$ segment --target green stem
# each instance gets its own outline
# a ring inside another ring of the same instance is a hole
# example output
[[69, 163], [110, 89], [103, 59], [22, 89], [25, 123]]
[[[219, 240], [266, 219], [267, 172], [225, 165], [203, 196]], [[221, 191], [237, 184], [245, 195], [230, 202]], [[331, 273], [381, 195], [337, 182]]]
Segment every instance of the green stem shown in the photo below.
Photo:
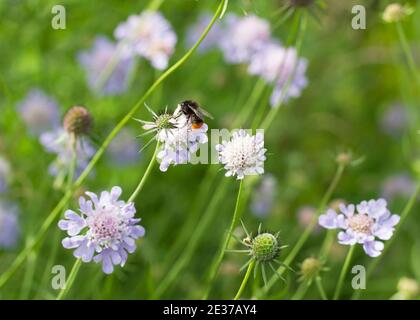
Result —
[[322, 282], [321, 277], [317, 276], [315, 280], [317, 287], [318, 290], [320, 295], [323, 300], [328, 300], [327, 296], [324, 289]]
[[[291, 251], [288, 255], [284, 261], [284, 264], [289, 265], [293, 262], [295, 258], [302, 248], [308, 239], [314, 228], [316, 227], [318, 218], [321, 213], [325, 208], [338, 184], [338, 183], [341, 178], [345, 168], [345, 166], [340, 164], [337, 169], [333, 179], [323, 197], [318, 209], [318, 212], [311, 222], [306, 228]], [[264, 294], [268, 293], [269, 289], [274, 285], [278, 278], [275, 274], [270, 279], [265, 287], [261, 291], [257, 292], [257, 297], [261, 298]], [[282, 266], [278, 268], [277, 273], [281, 275], [287, 270]]]
[[156, 145], [154, 153], [142, 178], [137, 186], [135, 190], [129, 198], [127, 202], [133, 202], [134, 200], [143, 188], [146, 182], [146, 181], [150, 174], [152, 170], [155, 163], [157, 154], [159, 149], [159, 142], [157, 142]]
[[[163, 81], [187, 61], [192, 55], [207, 35], [213, 25], [219, 17], [226, 0], [221, 0], [219, 5], [212, 19], [204, 31], [199, 39], [190, 50], [173, 65], [164, 72], [152, 85], [146, 92], [123, 118], [114, 128], [104, 141], [87, 166], [73, 185], [73, 190], [80, 186], [95, 166], [104, 153], [107, 147], [129, 120], [131, 120], [135, 113], [139, 110], [146, 100]], [[6, 283], [24, 261], [29, 253], [43, 238], [45, 233], [56, 219], [71, 198], [72, 196], [72, 192], [66, 192], [65, 194], [56, 206], [48, 216], [40, 228], [33, 242], [32, 242], [22, 250], [12, 263], [12, 265], [4, 272], [0, 275], [0, 288]]]
[[241, 109], [242, 111], [241, 113], [237, 118], [234, 123], [234, 127], [243, 127], [244, 124], [252, 113], [254, 109], [261, 97], [266, 87], [266, 83], [264, 79], [260, 78], [256, 83], [251, 93], [249, 98], [246, 103]]
[[340, 274], [336, 289], [333, 298], [334, 300], [338, 300], [342, 289], [343, 283], [347, 274], [349, 266], [353, 256], [356, 245], [352, 245], [348, 251], [347, 255]]
[[68, 292], [72, 286], [79, 270], [81, 265], [81, 259], [77, 259], [72, 268], [69, 276], [67, 280], [64, 288], [60, 290], [60, 291], [56, 299], [57, 300], [61, 300], [65, 298]]
[[418, 84], [420, 84], [420, 81], [419, 76], [415, 62], [408, 42], [403, 28], [401, 22], [396, 22], [396, 27], [399, 38], [401, 45], [401, 46], [406, 57], [409, 69], [417, 83]]
[[[399, 222], [392, 238], [385, 242], [385, 247], [380, 256], [375, 258], [370, 264], [367, 269], [366, 276], [366, 282], [370, 278], [377, 267], [392, 244], [394, 239], [398, 239], [398, 236], [401, 231], [405, 221], [407, 220], [408, 216], [416, 202], [420, 194], [420, 183], [418, 183], [414, 192], [411, 196], [403, 210], [401, 214], [400, 222]], [[358, 290], [353, 294], [352, 299], [359, 299], [362, 290]]]
[[303, 282], [301, 283], [296, 291], [296, 293], [292, 296], [291, 300], [302, 300], [305, 295], [307, 291], [310, 287], [312, 283], [313, 282], [311, 282], [307, 280], [303, 280]]
[[77, 138], [75, 134], [71, 132], [70, 136], [71, 152], [71, 160], [69, 168], [69, 170], [67, 178], [67, 182], [66, 191], [71, 192], [73, 184], [74, 176], [77, 164], [77, 154], [76, 150], [77, 146]]
[[211, 289], [213, 283], [217, 275], [219, 268], [230, 242], [234, 229], [238, 223], [242, 211], [239, 210], [240, 203], [243, 184], [243, 180], [240, 181], [239, 187], [234, 211], [231, 223], [227, 234], [221, 246], [220, 252], [216, 258], [213, 262], [210, 268], [208, 287], [204, 295], [203, 300], [207, 299]]
[[250, 264], [249, 264], [245, 275], [238, 291], [234, 298], [234, 300], [238, 300], [241, 296], [249, 279], [250, 276], [255, 264], [255, 260], [254, 258]]

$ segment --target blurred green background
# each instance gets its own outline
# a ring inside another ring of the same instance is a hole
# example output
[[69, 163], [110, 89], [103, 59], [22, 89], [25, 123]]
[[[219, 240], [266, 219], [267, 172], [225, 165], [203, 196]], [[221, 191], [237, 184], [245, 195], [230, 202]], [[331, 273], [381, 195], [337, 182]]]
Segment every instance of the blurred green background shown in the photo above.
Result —
[[[388, 1], [328, 1], [319, 22], [310, 18], [300, 54], [309, 60], [307, 75], [309, 83], [300, 98], [293, 99], [281, 109], [273, 124], [265, 134], [268, 157], [264, 169], [279, 181], [274, 204], [266, 218], [254, 216], [248, 204], [242, 216], [248, 228], [255, 231], [261, 221], [266, 229], [281, 232], [282, 242], [292, 247], [303, 230], [298, 218], [298, 210], [304, 206], [318, 206], [336, 168], [335, 157], [339, 152], [350, 150], [356, 159], [363, 159], [357, 166], [347, 168], [332, 198], [354, 203], [380, 197], [386, 178], [403, 172], [416, 180], [420, 171], [416, 164], [419, 142], [419, 89], [409, 74], [394, 26], [382, 22], [381, 14]], [[67, 29], [54, 31], [51, 27], [51, 8], [57, 2], [46, 0], [0, 0], [0, 153], [12, 166], [12, 180], [9, 192], [2, 196], [18, 204], [22, 235], [17, 249], [0, 251], [0, 271], [5, 270], [32, 236], [63, 194], [52, 189], [53, 178], [48, 174], [48, 165], [54, 159], [27, 130], [15, 106], [33, 88], [40, 88], [57, 100], [63, 113], [72, 105], [82, 104], [88, 107], [95, 119], [94, 140], [99, 145], [115, 125], [128, 111], [156, 78], [156, 73], [146, 60], [140, 60], [128, 91], [120, 95], [100, 97], [87, 87], [85, 73], [76, 58], [78, 51], [89, 49], [97, 35], [105, 35], [112, 39], [115, 27], [130, 15], [139, 13], [149, 5], [149, 0], [61, 1], [67, 11]], [[206, 181], [208, 166], [202, 165], [171, 167], [165, 174], [155, 168], [136, 202], [137, 211], [146, 229], [146, 236], [139, 241], [137, 251], [129, 257], [127, 265], [106, 277], [96, 263], [83, 264], [68, 298], [149, 299], [182, 250], [174, 253], [173, 246], [191, 215], [203, 212], [221, 181], [227, 181], [228, 188], [206, 233], [190, 261], [163, 297], [177, 299], [200, 298], [205, 290], [205, 275], [231, 219], [238, 185], [220, 171], [204, 197], [197, 199], [197, 191]], [[219, 50], [203, 53], [196, 53], [179, 69], [169, 77], [146, 102], [156, 110], [169, 106], [173, 110], [181, 100], [194, 99], [212, 113], [215, 119], [208, 121], [210, 128], [228, 127], [244, 105], [257, 78], [248, 75], [245, 67], [227, 64]], [[75, 261], [71, 251], [62, 248], [60, 242], [65, 234], [54, 225], [41, 245], [0, 291], [0, 298], [53, 298], [58, 293], [51, 288], [51, 264], [60, 264], [69, 269]], [[368, 283], [363, 298], [388, 299], [395, 293], [398, 280], [405, 275], [420, 280], [420, 222], [417, 204], [391, 248]], [[127, 197], [139, 181], [153, 152], [151, 147], [141, 153], [138, 163], [118, 167], [105, 157], [99, 161], [94, 173], [85, 182], [83, 188], [96, 192], [120, 185]], [[162, 3], [159, 9], [173, 26], [178, 38], [176, 50], [170, 61], [174, 62], [188, 50], [185, 39], [188, 27], [204, 12], [214, 12], [218, 1], [169, 0]], [[275, 0], [239, 0], [229, 2], [228, 12], [255, 14], [271, 22], [273, 37], [285, 43], [291, 29], [291, 20], [275, 27], [280, 17], [274, 13], [285, 1]], [[211, 295], [215, 298], [232, 298], [243, 276], [238, 270], [246, 260], [242, 255], [227, 254]], [[407, 122], [396, 136], [383, 130], [381, 121], [391, 104], [400, 103], [407, 113]], [[322, 276], [328, 294], [334, 291], [346, 247], [336, 245], [327, 264], [331, 270]], [[416, 60], [420, 62], [420, 9], [417, 5], [416, 12], [403, 23]], [[298, 285], [296, 273], [286, 272], [287, 285], [279, 280], [267, 298], [290, 298]], [[320, 230], [312, 235], [292, 266], [297, 271], [303, 258], [317, 254], [326, 230]], [[351, 29], [351, 7], [361, 3], [367, 7], [367, 30]], [[399, 214], [409, 198], [405, 195], [391, 199], [389, 203], [392, 212]], [[354, 263], [366, 265], [372, 260], [358, 247]], [[251, 280], [245, 295], [249, 297], [260, 282]], [[131, 120], [127, 125], [140, 135], [143, 131], [137, 122]], [[313, 285], [305, 298], [320, 298]], [[143, 119], [151, 118], [143, 107], [135, 117]], [[350, 286], [345, 286], [343, 298], [351, 297]], [[267, 106], [268, 92], [259, 103]], [[76, 210], [78, 204], [74, 200], [68, 207]]]

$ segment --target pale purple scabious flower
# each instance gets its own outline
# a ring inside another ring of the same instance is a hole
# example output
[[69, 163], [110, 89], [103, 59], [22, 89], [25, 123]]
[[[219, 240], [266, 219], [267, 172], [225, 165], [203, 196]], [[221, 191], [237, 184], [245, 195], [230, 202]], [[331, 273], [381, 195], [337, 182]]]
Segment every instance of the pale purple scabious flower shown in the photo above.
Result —
[[408, 198], [415, 190], [415, 183], [409, 175], [405, 174], [399, 174], [388, 177], [382, 185], [382, 195], [385, 199], [390, 200], [399, 197], [404, 197]]
[[177, 37], [170, 24], [161, 13], [152, 11], [145, 11], [138, 15], [133, 15], [129, 16], [128, 20], [118, 25], [114, 33], [115, 37], [120, 41], [118, 46], [121, 46], [123, 57], [131, 57], [138, 55], [143, 57], [150, 61], [153, 67], [157, 69], [162, 70], [166, 68], [170, 57], [173, 53], [177, 41]]
[[[315, 207], [307, 205], [306, 205], [299, 208], [298, 209], [297, 213], [297, 217], [299, 225], [303, 228], [307, 228], [308, 227], [312, 224], [315, 219], [316, 222], [316, 219], [317, 211]], [[321, 227], [317, 226], [313, 229], [314, 233], [318, 233]]]
[[[186, 37], [187, 41], [187, 45], [190, 47], [195, 44], [203, 33], [205, 29], [209, 24], [212, 18], [211, 14], [205, 13], [200, 15], [196, 23], [195, 23], [188, 28]], [[218, 46], [220, 41], [219, 40], [223, 35], [223, 31], [220, 20], [217, 20], [207, 35], [198, 48], [199, 52], [204, 52], [209, 50]]]
[[4, 158], [0, 156], [0, 193], [6, 192], [7, 190], [7, 186], [10, 175], [11, 174], [11, 170], [9, 162]]
[[[97, 37], [91, 50], [81, 52], [78, 56], [79, 61], [85, 70], [87, 75], [88, 83], [92, 90], [107, 94], [117, 94], [123, 92], [127, 89], [129, 76], [134, 67], [133, 58], [121, 57], [117, 45], [113, 43], [105, 37]], [[109, 68], [109, 75], [106, 73]], [[103, 80], [105, 76], [107, 79]]]
[[264, 162], [266, 159], [265, 154], [266, 150], [264, 147], [264, 137], [262, 133], [258, 133], [254, 136], [250, 135], [246, 131], [241, 129], [241, 130], [234, 132], [230, 140], [231, 141], [224, 141], [220, 144], [216, 145], [216, 149], [219, 153], [219, 161], [223, 164], [225, 169], [227, 170], [225, 174], [227, 177], [236, 175], [238, 180], [242, 179], [247, 175], [260, 175], [264, 173]]
[[17, 210], [14, 206], [1, 202], [0, 203], [0, 248], [6, 249], [10, 249], [14, 248], [17, 244], [20, 233], [20, 227], [19, 229]]
[[251, 209], [254, 214], [259, 217], [266, 217], [272, 208], [273, 206], [274, 200], [277, 190], [277, 181], [274, 176], [268, 174], [263, 177], [261, 182], [254, 192], [252, 196]]
[[404, 131], [408, 123], [408, 116], [406, 111], [404, 107], [400, 104], [394, 104], [389, 106], [382, 115], [380, 122], [383, 131], [389, 135], [394, 136], [400, 136]]
[[234, 15], [228, 15], [227, 17], [226, 28], [220, 40], [220, 46], [224, 54], [225, 59], [227, 62], [236, 64], [241, 63], [246, 63], [250, 61], [253, 55], [257, 52], [269, 42], [271, 35], [270, 27], [268, 22], [254, 15], [245, 16], [240, 18]]
[[135, 240], [145, 235], [145, 229], [139, 225], [140, 219], [133, 218], [136, 212], [133, 202], [127, 203], [122, 200], [118, 200], [122, 192], [121, 187], [112, 187], [111, 192], [105, 191], [102, 192], [99, 198], [96, 194], [89, 192], [85, 192], [91, 200], [87, 200], [83, 197], [79, 197], [80, 215], [72, 210], [67, 210], [64, 215], [65, 219], [60, 220], [58, 224], [59, 228], [66, 231], [69, 236], [62, 240], [63, 247], [67, 249], [75, 249], [73, 255], [85, 262], [93, 261], [102, 263], [102, 271], [107, 274], [113, 273], [114, 265], [124, 266], [127, 260], [128, 253], [133, 253], [136, 249], [136, 245]]
[[200, 128], [192, 128], [189, 120], [180, 112], [180, 106], [178, 106], [173, 115], [173, 119], [176, 122], [173, 122], [174, 128], [160, 130], [155, 138], [162, 144], [156, 157], [160, 162], [160, 171], [166, 172], [170, 165], [174, 165], [185, 164], [189, 162], [191, 155], [197, 152], [200, 144], [204, 144], [208, 142], [207, 132], [208, 128], [207, 124], [204, 123]]
[[19, 111], [23, 120], [32, 134], [38, 135], [46, 131], [56, 128], [59, 124], [59, 108], [57, 102], [52, 98], [48, 96], [42, 91], [38, 89], [33, 89], [26, 95], [25, 99], [18, 104], [17, 108]]
[[302, 91], [307, 85], [308, 82], [305, 74], [306, 72], [308, 61], [304, 58], [297, 57], [297, 52], [295, 48], [285, 48], [278, 44], [271, 42], [265, 46], [252, 57], [248, 70], [250, 74], [259, 76], [269, 83], [274, 84], [274, 89], [270, 99], [271, 106], [275, 107], [282, 101], [287, 101], [291, 98], [299, 97]]
[[129, 129], [124, 128], [120, 132], [112, 141], [109, 146], [107, 151], [110, 158], [113, 162], [120, 165], [131, 164], [136, 162], [139, 158], [140, 144], [136, 141], [135, 136]]
[[343, 229], [338, 234], [338, 240], [340, 244], [349, 245], [362, 244], [366, 254], [372, 257], [376, 257], [380, 255], [384, 247], [384, 242], [375, 240], [389, 240], [392, 236], [396, 225], [400, 220], [399, 215], [392, 215], [387, 208], [387, 202], [382, 198], [377, 200], [363, 201], [357, 206], [351, 204], [347, 206], [341, 204], [339, 206], [341, 213], [337, 214], [335, 210], [330, 209], [324, 214], [319, 217], [319, 224], [326, 229]]
[[[69, 168], [72, 160], [72, 152], [71, 137], [69, 133], [61, 128], [54, 131], [43, 133], [40, 137], [40, 142], [48, 152], [56, 154], [58, 156], [50, 166], [50, 172], [54, 177], [63, 174], [67, 174]], [[94, 154], [95, 154], [95, 150], [88, 140], [81, 136], [76, 139], [76, 156], [77, 160], [76, 167], [76, 176], [78, 176], [85, 168]]]

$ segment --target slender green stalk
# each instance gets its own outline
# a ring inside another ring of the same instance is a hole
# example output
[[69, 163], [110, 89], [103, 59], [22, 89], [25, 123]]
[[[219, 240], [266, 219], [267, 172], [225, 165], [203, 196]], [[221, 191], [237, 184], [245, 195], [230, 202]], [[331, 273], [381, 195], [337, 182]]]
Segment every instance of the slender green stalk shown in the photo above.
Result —
[[65, 298], [68, 292], [72, 286], [79, 270], [81, 265], [82, 261], [81, 259], [77, 259], [74, 264], [72, 268], [69, 276], [65, 284], [65, 288], [61, 289], [56, 299], [57, 300], [61, 300]]
[[[146, 100], [162, 82], [187, 61], [193, 54], [204, 39], [219, 16], [225, 3], [228, 0], [221, 0], [213, 18], [204, 31], [199, 39], [190, 50], [160, 76], [145, 93], [131, 109], [114, 128], [101, 145], [85, 169], [73, 185], [73, 190], [80, 186], [95, 166], [102, 156], [108, 146], [115, 137], [126, 124], [142, 106]], [[35, 246], [41, 242], [46, 232], [66, 205], [72, 196], [72, 191], [66, 193], [51, 212], [38, 230], [39, 230], [33, 241], [28, 244], [18, 255], [7, 270], [0, 275], [0, 288], [6, 283], [24, 261], [28, 254]]]
[[[385, 242], [385, 247], [380, 256], [375, 258], [370, 264], [367, 269], [366, 276], [366, 282], [370, 278], [380, 263], [392, 244], [394, 239], [398, 239], [398, 236], [401, 231], [405, 221], [407, 220], [409, 214], [416, 203], [418, 198], [420, 195], [420, 183], [418, 183], [416, 188], [414, 192], [411, 196], [403, 210], [401, 214], [400, 221], [392, 238]], [[362, 290], [358, 290], [353, 294], [352, 299], [359, 299]]]
[[413, 56], [403, 28], [401, 22], [396, 22], [396, 27], [401, 46], [406, 57], [409, 69], [418, 85], [420, 85], [420, 80], [417, 67]]
[[[294, 260], [308, 239], [313, 230], [317, 224], [318, 217], [325, 208], [338, 184], [341, 178], [344, 171], [345, 167], [344, 165], [340, 164], [337, 169], [335, 174], [326, 192], [323, 197], [318, 209], [318, 212], [311, 222], [306, 228], [300, 237], [291, 251], [285, 259], [284, 262], [285, 265], [290, 265]], [[270, 279], [267, 284], [264, 288], [257, 292], [257, 297], [262, 298], [270, 289], [274, 285], [278, 279], [277, 275], [273, 275]], [[282, 266], [278, 268], [277, 273], [281, 276], [287, 269]]]
[[352, 245], [349, 249], [340, 274], [336, 289], [333, 298], [334, 300], [338, 300], [342, 289], [343, 283], [347, 274], [354, 252], [356, 245]]
[[295, 293], [291, 298], [291, 300], [302, 300], [312, 283], [308, 280], [302, 280], [304, 281], [300, 284]]
[[241, 296], [249, 279], [250, 276], [255, 264], [255, 259], [253, 259], [250, 264], [249, 264], [245, 275], [238, 291], [234, 298], [234, 300], [238, 300]]
[[157, 142], [156, 145], [154, 153], [142, 178], [137, 186], [135, 190], [129, 198], [127, 202], [133, 202], [134, 200], [143, 188], [146, 182], [146, 181], [150, 174], [152, 170], [155, 163], [157, 154], [159, 149], [159, 142]]
[[231, 223], [227, 234], [221, 246], [219, 253], [214, 260], [210, 268], [208, 287], [204, 295], [203, 300], [207, 299], [211, 289], [213, 283], [217, 275], [220, 265], [221, 264], [226, 251], [229, 245], [233, 232], [239, 221], [242, 210], [239, 210], [240, 203], [243, 184], [243, 180], [240, 181], [239, 187], [234, 211]]
[[315, 280], [317, 287], [318, 290], [320, 295], [323, 300], [328, 300], [327, 296], [322, 283], [321, 277], [317, 276]]
[[264, 89], [267, 87], [266, 82], [264, 79], [260, 78], [256, 83], [253, 89], [249, 98], [245, 104], [241, 109], [242, 111], [235, 121], [234, 126], [236, 127], [238, 126], [243, 127], [244, 124], [252, 113], [254, 109], [261, 97], [264, 92]]
[[66, 191], [72, 191], [72, 188], [74, 177], [75, 172], [77, 164], [77, 154], [76, 150], [77, 146], [77, 138], [75, 134], [71, 132], [70, 136], [71, 152], [71, 160], [69, 168], [69, 170], [67, 178], [67, 182]]

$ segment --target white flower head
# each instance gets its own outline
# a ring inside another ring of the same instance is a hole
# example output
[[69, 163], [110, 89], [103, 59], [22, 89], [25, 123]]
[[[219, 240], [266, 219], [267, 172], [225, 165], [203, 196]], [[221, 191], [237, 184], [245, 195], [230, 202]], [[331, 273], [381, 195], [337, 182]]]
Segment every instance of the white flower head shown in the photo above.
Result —
[[229, 15], [227, 18], [227, 27], [223, 36], [220, 41], [220, 46], [224, 54], [225, 60], [230, 63], [244, 63], [248, 62], [256, 52], [260, 49], [270, 40], [271, 34], [270, 27], [268, 22], [254, 15], [250, 15], [245, 17], [239, 18], [233, 15]]
[[366, 254], [372, 257], [376, 257], [380, 255], [384, 247], [384, 243], [375, 239], [388, 240], [392, 237], [395, 227], [401, 219], [398, 215], [392, 215], [387, 208], [387, 202], [383, 199], [363, 201], [357, 206], [351, 204], [347, 206], [343, 204], [339, 205], [340, 211], [338, 215], [335, 210], [330, 209], [324, 214], [319, 217], [319, 224], [326, 229], [343, 229], [338, 234], [338, 240], [340, 244], [349, 245], [362, 244]]
[[216, 149], [219, 153], [219, 159], [227, 171], [225, 175], [228, 176], [235, 176], [236, 174], [238, 180], [242, 179], [247, 175], [264, 174], [264, 168], [263, 166], [266, 159], [265, 154], [266, 150], [264, 147], [264, 136], [260, 132], [253, 136], [241, 129], [241, 130], [234, 132], [230, 141], [224, 141], [220, 144], [216, 145]]
[[181, 111], [181, 107], [179, 105], [173, 114], [172, 120], [174, 127], [172, 128], [160, 130], [155, 138], [162, 144], [156, 158], [160, 161], [160, 170], [165, 172], [171, 164], [174, 165], [185, 164], [189, 162], [191, 155], [197, 152], [200, 144], [204, 144], [208, 142], [207, 132], [208, 128], [207, 124], [203, 123], [199, 128], [193, 128], [189, 120]]
[[167, 67], [169, 59], [173, 52], [177, 41], [177, 37], [170, 24], [161, 13], [153, 11], [145, 11], [138, 15], [131, 15], [128, 20], [118, 25], [114, 33], [115, 37], [120, 41], [121, 51], [123, 57], [131, 57], [138, 55], [143, 57], [150, 61], [153, 67], [157, 69], [162, 70]]

